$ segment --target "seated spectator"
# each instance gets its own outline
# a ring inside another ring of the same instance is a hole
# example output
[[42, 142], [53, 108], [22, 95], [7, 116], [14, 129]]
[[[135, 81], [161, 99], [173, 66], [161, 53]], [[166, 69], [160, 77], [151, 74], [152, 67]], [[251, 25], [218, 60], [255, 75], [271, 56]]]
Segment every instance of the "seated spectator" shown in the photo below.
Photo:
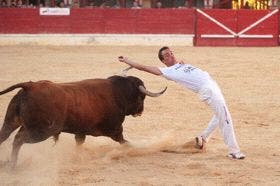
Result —
[[17, 7], [19, 8], [23, 8], [23, 4], [22, 0], [18, 0], [17, 3]]
[[89, 2], [88, 0], [86, 7], [93, 8], [100, 7], [100, 6], [103, 2], [103, 0], [90, 0]]
[[130, 8], [135, 9], [141, 9], [141, 6], [140, 6], [138, 1], [136, 0], [133, 1], [133, 6]]
[[28, 6], [28, 8], [34, 8], [35, 7], [33, 3], [30, 3]]
[[243, 9], [250, 9], [249, 3], [250, 2], [246, 1], [244, 7], [243, 5]]
[[6, 0], [2, 0], [1, 3], [0, 7], [3, 8], [9, 7], [7, 5], [7, 4]]
[[158, 9], [162, 8], [162, 4], [160, 0], [158, 0], [156, 3], [156, 7], [154, 7]]
[[66, 8], [65, 7], [64, 1], [61, 1], [58, 5], [58, 7], [62, 8]]
[[174, 7], [177, 8], [187, 8], [188, 6], [188, 0], [174, 0]]
[[93, 8], [94, 6], [94, 2], [88, 2], [88, 6], [87, 4], [86, 8]]
[[125, 4], [126, 0], [118, 0], [118, 4], [120, 8], [125, 8]]
[[12, 0], [11, 3], [10, 7], [15, 8], [17, 7], [17, 4], [15, 0]]
[[143, 0], [135, 0], [138, 2], [138, 6], [142, 8], [143, 6]]
[[125, 7], [128, 8], [132, 8], [133, 6], [133, 4], [134, 0], [126, 0], [125, 3]]
[[162, 6], [162, 8], [173, 8], [174, 6], [174, 0], [161, 0]]
[[[150, 2], [152, 3], [152, 7], [154, 6], [154, 8], [173, 8], [174, 6], [175, 1], [173, 0], [157, 0], [154, 2], [153, 0]], [[154, 3], [156, 4], [154, 5], [153, 5]]]
[[74, 2], [72, 7], [75, 8], [79, 8], [79, 3], [76, 1]]
[[119, 6], [117, 2], [117, 0], [103, 0], [102, 4], [99, 6], [102, 8], [119, 8]]
[[119, 0], [120, 7], [125, 8], [131, 8], [136, 5], [133, 4], [136, 4], [135, 1], [137, 2], [139, 7], [142, 7], [142, 0], [128, 0], [122, 1], [124, 0]]

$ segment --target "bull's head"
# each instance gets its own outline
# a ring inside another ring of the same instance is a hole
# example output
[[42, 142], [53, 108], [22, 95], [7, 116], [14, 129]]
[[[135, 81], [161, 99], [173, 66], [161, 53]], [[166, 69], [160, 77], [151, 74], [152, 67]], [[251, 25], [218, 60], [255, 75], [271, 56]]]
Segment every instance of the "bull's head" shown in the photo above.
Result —
[[132, 112], [130, 114], [135, 117], [141, 115], [144, 109], [144, 100], [146, 95], [152, 97], [157, 97], [161, 95], [166, 91], [167, 87], [165, 87], [162, 91], [158, 92], [152, 92], [146, 89], [144, 85], [143, 81], [138, 78], [132, 76], [128, 76], [127, 78], [134, 83], [135, 88], [134, 99], [133, 98], [134, 102], [132, 107], [131, 108], [133, 109], [129, 110]]
[[[144, 86], [145, 85], [141, 85], [137, 88], [139, 88], [139, 91], [145, 95], [152, 97], [157, 97], [161, 95], [166, 91], [167, 87], [161, 91], [156, 93], [148, 91]], [[132, 116], [136, 117], [141, 115], [144, 109], [144, 102], [145, 96], [139, 95], [138, 99], [138, 103], [135, 105], [138, 105], [137, 111], [134, 115], [133, 113]]]
[[152, 97], [157, 97], [161, 95], [166, 91], [167, 87], [163, 90], [159, 92], [151, 92], [146, 89], [142, 80], [136, 77], [132, 76], [125, 76], [127, 77], [119, 76], [113, 76], [109, 78], [112, 81], [115, 88], [117, 90], [115, 96], [116, 96], [116, 100], [119, 106], [124, 109], [125, 115], [128, 115], [137, 116], [141, 115], [144, 109], [144, 100], [146, 96], [146, 95]]

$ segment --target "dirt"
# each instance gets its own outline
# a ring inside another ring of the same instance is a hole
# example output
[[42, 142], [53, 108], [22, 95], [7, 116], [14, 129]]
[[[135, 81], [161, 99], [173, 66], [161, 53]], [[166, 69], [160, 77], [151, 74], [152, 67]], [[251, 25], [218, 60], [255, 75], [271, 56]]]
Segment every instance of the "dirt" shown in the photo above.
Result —
[[[242, 151], [247, 157], [243, 160], [232, 160], [227, 157], [227, 149], [223, 142], [219, 129], [215, 131], [205, 150], [201, 151], [194, 148], [194, 137], [204, 129], [211, 117], [211, 110], [203, 103], [199, 99], [197, 95], [175, 83], [158, 76], [154, 76], [137, 70], [130, 70], [127, 74], [141, 78], [149, 90], [156, 92], [168, 85], [167, 93], [157, 98], [147, 97], [145, 101], [145, 109], [142, 116], [136, 118], [128, 116], [124, 122], [124, 135], [130, 144], [121, 145], [105, 137], [95, 137], [87, 136], [86, 141], [81, 147], [76, 147], [73, 134], [61, 134], [57, 145], [51, 138], [37, 144], [24, 144], [20, 152], [17, 166], [13, 171], [7, 166], [7, 162], [10, 158], [14, 133], [0, 147], [0, 185], [129, 185], [149, 186], [154, 185], [262, 185], [278, 185], [280, 181], [280, 152], [278, 148], [280, 133], [280, 47], [257, 48], [207, 47], [175, 47], [171, 47], [177, 58], [208, 71], [221, 87], [233, 119], [236, 136]], [[117, 62], [117, 56], [124, 55], [135, 61], [149, 65], [162, 66], [157, 58], [158, 46], [131, 46], [127, 47], [93, 46], [75, 46], [63, 47], [41, 46], [1, 46], [0, 51], [0, 90], [16, 83], [26, 81], [34, 81], [46, 79], [55, 82], [68, 82], [91, 78], [103, 78], [120, 73], [127, 65]], [[8, 104], [16, 91], [0, 96], [0, 120], [2, 125]]]

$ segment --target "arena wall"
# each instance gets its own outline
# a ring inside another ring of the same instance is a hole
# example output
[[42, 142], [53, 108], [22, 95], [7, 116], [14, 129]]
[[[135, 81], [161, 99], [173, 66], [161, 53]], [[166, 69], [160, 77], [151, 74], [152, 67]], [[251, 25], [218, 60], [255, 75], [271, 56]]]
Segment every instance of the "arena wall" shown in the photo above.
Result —
[[98, 45], [106, 44], [113, 45], [161, 45], [165, 43], [169, 45], [204, 46], [279, 46], [279, 32], [280, 28], [279, 21], [280, 17], [278, 9], [274, 10], [264, 10], [260, 11], [240, 10], [202, 9], [102, 9], [74, 8], [70, 10], [70, 15], [40, 15], [40, 10], [35, 8], [12, 9], [1, 8], [0, 11], [0, 45], [26, 44], [69, 45], [75, 44]]

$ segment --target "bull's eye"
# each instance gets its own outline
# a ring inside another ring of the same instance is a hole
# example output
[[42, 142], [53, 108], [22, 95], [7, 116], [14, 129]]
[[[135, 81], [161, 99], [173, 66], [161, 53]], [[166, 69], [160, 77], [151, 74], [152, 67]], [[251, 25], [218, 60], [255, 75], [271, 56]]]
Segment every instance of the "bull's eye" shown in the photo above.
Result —
[[141, 96], [139, 96], [138, 99], [138, 103], [139, 103], [143, 102], [144, 98]]

